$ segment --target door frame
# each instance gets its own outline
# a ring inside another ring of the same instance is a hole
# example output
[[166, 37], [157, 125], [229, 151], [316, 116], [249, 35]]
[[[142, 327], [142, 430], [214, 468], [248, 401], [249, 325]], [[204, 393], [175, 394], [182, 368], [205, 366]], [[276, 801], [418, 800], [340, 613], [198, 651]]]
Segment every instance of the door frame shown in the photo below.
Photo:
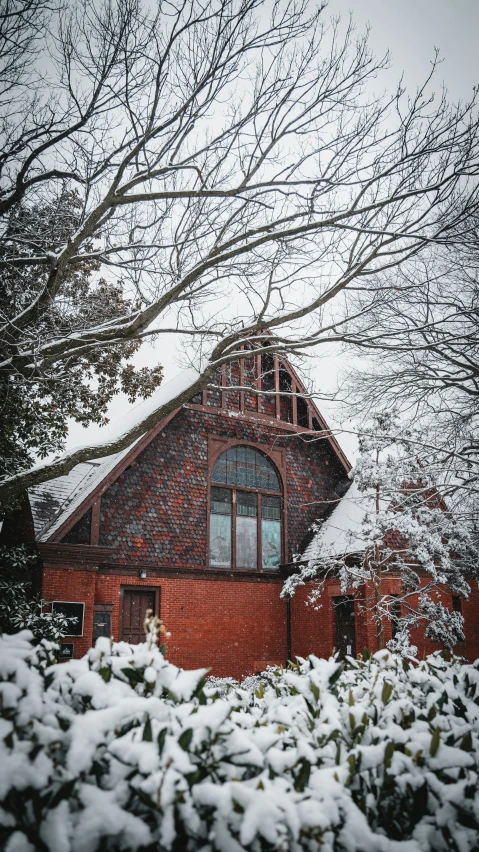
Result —
[[337, 595], [330, 597], [333, 604], [334, 612], [334, 644], [333, 646], [338, 653], [340, 650], [338, 646], [338, 609], [342, 604], [334, 602], [340, 599], [347, 600], [353, 604], [352, 618], [352, 622], [354, 630], [354, 653], [350, 653], [352, 657], [356, 656], [357, 652], [357, 634], [356, 611], [356, 595], [346, 594], [342, 595]]
[[126, 591], [154, 593], [155, 597], [154, 614], [160, 617], [161, 586], [134, 585], [126, 584], [120, 586], [120, 592], [118, 634], [118, 641], [125, 641], [120, 638], [123, 633], [123, 614], [124, 592]]

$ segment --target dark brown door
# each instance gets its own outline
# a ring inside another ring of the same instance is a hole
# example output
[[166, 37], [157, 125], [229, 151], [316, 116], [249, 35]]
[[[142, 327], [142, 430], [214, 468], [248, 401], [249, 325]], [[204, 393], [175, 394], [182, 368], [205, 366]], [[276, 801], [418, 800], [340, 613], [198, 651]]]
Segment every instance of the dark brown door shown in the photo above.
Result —
[[354, 596], [340, 596], [333, 598], [333, 604], [335, 609], [336, 631], [336, 649], [342, 658], [346, 655], [356, 657], [355, 621], [354, 612]]
[[128, 642], [132, 644], [138, 644], [146, 639], [143, 626], [146, 612], [148, 609], [155, 610], [155, 591], [151, 590], [134, 590], [127, 589], [123, 590], [122, 607], [121, 632], [120, 640]]

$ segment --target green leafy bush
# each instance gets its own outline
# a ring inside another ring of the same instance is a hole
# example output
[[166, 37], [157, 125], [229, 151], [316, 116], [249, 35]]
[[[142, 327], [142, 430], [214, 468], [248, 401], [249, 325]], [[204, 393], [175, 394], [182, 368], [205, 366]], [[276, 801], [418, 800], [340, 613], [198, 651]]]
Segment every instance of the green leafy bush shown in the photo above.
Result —
[[0, 633], [12, 633], [25, 629], [30, 630], [37, 642], [43, 639], [55, 642], [65, 635], [69, 626], [69, 620], [64, 614], [52, 612], [49, 603], [34, 592], [32, 576], [33, 568], [38, 559], [38, 553], [26, 544], [14, 547], [0, 547]]
[[30, 852], [35, 849], [57, 852], [112, 852], [118, 850], [211, 852], [327, 850], [373, 852], [417, 852], [477, 849], [479, 801], [478, 787], [479, 723], [479, 663], [470, 666], [435, 655], [414, 664], [386, 651], [356, 661], [310, 658], [293, 669], [270, 671], [250, 690], [231, 682], [222, 696], [204, 680], [208, 670], [184, 671], [165, 661], [151, 634], [144, 644], [133, 646], [100, 638], [84, 659], [52, 665], [53, 646], [46, 641], [33, 648], [29, 632], [0, 639], [1, 716], [0, 763], [0, 844], [9, 852]]

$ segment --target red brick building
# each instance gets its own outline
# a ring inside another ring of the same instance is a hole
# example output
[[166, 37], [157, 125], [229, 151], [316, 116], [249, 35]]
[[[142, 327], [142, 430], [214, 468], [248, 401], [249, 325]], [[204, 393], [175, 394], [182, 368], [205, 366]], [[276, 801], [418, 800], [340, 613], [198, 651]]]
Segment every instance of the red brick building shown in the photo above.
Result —
[[[99, 634], [134, 642], [141, 640], [144, 611], [151, 607], [160, 615], [170, 632], [168, 658], [187, 669], [208, 665], [216, 675], [242, 676], [301, 654], [329, 655], [334, 646], [353, 653], [366, 645], [374, 650], [375, 629], [359, 616], [357, 603], [352, 596], [345, 601], [337, 581], [329, 582], [326, 594], [332, 600], [318, 612], [304, 605], [307, 589], [299, 590], [290, 603], [280, 598], [281, 587], [295, 555], [303, 552], [310, 539], [312, 522], [326, 515], [347, 490], [350, 465], [312, 401], [293, 395], [306, 391], [292, 367], [275, 358], [254, 356], [223, 370], [216, 390], [208, 390], [177, 410], [126, 451], [100, 461], [78, 465], [69, 475], [37, 487], [30, 496], [36, 538], [43, 560], [42, 594], [56, 608], [76, 617], [71, 636], [65, 638], [65, 655], [82, 656]], [[157, 392], [155, 403], [166, 402], [197, 375], [187, 372]], [[477, 595], [471, 603], [471, 615], [477, 625]], [[468, 651], [479, 654], [475, 638]], [[343, 609], [332, 606], [340, 600]]]

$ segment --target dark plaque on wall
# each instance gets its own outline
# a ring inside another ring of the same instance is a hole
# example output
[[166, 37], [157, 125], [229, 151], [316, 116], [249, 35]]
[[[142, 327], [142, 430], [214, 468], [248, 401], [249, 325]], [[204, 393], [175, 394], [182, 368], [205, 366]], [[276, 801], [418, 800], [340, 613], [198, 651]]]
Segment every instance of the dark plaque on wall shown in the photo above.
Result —
[[95, 610], [94, 614], [93, 633], [93, 642], [100, 637], [105, 637], [110, 638], [111, 634], [111, 611]]
[[84, 603], [59, 601], [52, 601], [52, 611], [65, 615], [69, 620], [66, 636], [83, 636], [84, 607]]
[[74, 643], [63, 643], [61, 646], [60, 656], [60, 660], [70, 659], [73, 658], [74, 652]]

